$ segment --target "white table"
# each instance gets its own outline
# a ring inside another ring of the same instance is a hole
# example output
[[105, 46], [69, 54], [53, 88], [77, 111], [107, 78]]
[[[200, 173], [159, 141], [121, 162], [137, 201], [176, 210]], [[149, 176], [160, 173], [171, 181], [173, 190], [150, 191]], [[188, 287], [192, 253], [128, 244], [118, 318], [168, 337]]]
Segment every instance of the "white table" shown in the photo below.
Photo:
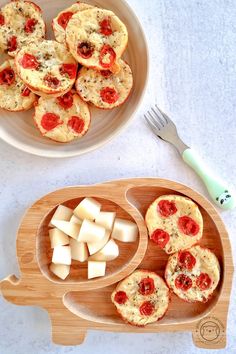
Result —
[[[150, 45], [151, 69], [148, 90], [142, 106], [129, 128], [108, 145], [93, 153], [77, 158], [55, 161], [27, 155], [0, 141], [0, 279], [11, 273], [18, 274], [18, 266], [16, 261], [15, 242], [17, 227], [24, 212], [36, 199], [53, 190], [67, 185], [88, 184], [125, 177], [152, 176], [162, 177], [180, 181], [206, 195], [205, 189], [197, 176], [184, 164], [171, 146], [161, 141], [157, 141], [150, 133], [143, 122], [143, 114], [150, 105], [156, 101], [176, 122], [183, 137], [187, 143], [199, 150], [210, 166], [229, 182], [234, 182], [236, 178], [235, 140], [236, 132], [235, 110], [236, 84], [235, 68], [236, 56], [236, 5], [235, 1], [219, 0], [145, 0], [129, 0], [145, 29]], [[119, 334], [96, 332], [89, 332], [84, 344], [79, 347], [59, 347], [50, 342], [50, 325], [47, 313], [38, 308], [14, 306], [0, 298], [0, 354], [76, 353], [87, 354], [126, 353], [133, 354], [182, 353], [209, 353], [193, 346], [190, 333], [142, 334]], [[236, 349], [236, 290], [234, 286], [230, 310], [228, 329], [228, 346], [222, 353], [233, 353]], [[234, 255], [236, 250], [235, 228], [236, 224], [236, 211], [221, 213], [229, 231]]]

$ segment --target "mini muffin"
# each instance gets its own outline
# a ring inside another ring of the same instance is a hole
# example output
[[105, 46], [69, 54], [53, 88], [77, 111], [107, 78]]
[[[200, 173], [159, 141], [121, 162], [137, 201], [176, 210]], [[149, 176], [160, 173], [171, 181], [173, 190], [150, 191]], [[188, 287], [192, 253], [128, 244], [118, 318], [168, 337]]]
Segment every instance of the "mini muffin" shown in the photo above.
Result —
[[66, 36], [65, 31], [68, 23], [74, 13], [92, 8], [94, 7], [86, 3], [78, 2], [68, 8], [62, 11], [58, 14], [56, 18], [53, 19], [52, 24], [53, 29], [56, 40], [60, 43], [65, 43], [65, 38]]
[[46, 40], [44, 41], [31, 43], [20, 50], [15, 57], [17, 72], [26, 85], [39, 94], [62, 95], [71, 89], [76, 79], [77, 68], [77, 64], [74, 58], [68, 51], [64, 45], [55, 41]]
[[45, 98], [41, 97], [36, 105], [34, 119], [36, 124], [42, 135], [47, 137], [55, 141], [64, 143], [72, 141], [85, 135], [88, 130], [90, 123], [90, 113], [87, 104], [81, 100], [79, 96], [71, 90], [62, 96], [57, 98]]
[[176, 295], [187, 302], [205, 302], [209, 300], [217, 286], [220, 279], [220, 267], [218, 259], [212, 251], [206, 248], [199, 246], [195, 246], [189, 249], [180, 251], [170, 256], [166, 268], [165, 274], [166, 282]]
[[116, 307], [118, 312], [124, 321], [130, 324], [138, 326], [143, 326], [160, 320], [165, 314], [168, 308], [169, 302], [169, 290], [163, 279], [154, 272], [146, 270], [137, 270], [119, 283], [116, 288], [112, 293], [111, 300]]
[[198, 207], [193, 201], [185, 197], [177, 195], [164, 195], [156, 199], [148, 208], [145, 219], [149, 233], [150, 239], [160, 247], [168, 254], [174, 253], [179, 250], [189, 248], [198, 242], [202, 238], [203, 224], [202, 216]]
[[116, 62], [122, 55], [128, 43], [128, 33], [126, 27], [116, 15], [112, 12], [107, 10], [96, 8], [90, 9], [78, 12], [71, 17], [66, 29], [66, 41], [70, 51], [79, 63], [85, 66], [95, 68], [99, 70], [108, 70], [117, 71], [118, 69]]
[[37, 99], [34, 93], [33, 93], [27, 88], [23, 82], [16, 73], [15, 63], [13, 59], [5, 61], [0, 67], [0, 107], [6, 110], [11, 111], [24, 111], [29, 110]]
[[13, 0], [0, 9], [0, 49], [7, 51], [9, 55], [14, 57], [19, 50], [24, 46], [29, 44], [31, 42], [38, 42], [44, 39], [45, 35], [45, 24], [42, 17], [41, 9], [37, 5], [32, 2], [28, 1]]
[[120, 59], [118, 62], [120, 67], [120, 71], [118, 73], [114, 74], [109, 70], [98, 71], [90, 68], [82, 67], [79, 72], [78, 77], [76, 83], [76, 89], [81, 98], [87, 102], [91, 103], [99, 108], [106, 109], [111, 109], [119, 106], [124, 103], [127, 99], [131, 91], [133, 84], [133, 77], [132, 72], [130, 67], [127, 63]]

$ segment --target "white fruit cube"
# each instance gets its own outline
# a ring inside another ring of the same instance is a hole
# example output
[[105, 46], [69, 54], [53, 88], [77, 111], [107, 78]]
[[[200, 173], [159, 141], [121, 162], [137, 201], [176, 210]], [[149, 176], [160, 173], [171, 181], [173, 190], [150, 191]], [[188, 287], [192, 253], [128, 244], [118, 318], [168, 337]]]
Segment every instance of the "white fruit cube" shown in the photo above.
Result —
[[78, 241], [72, 238], [70, 239], [71, 255], [72, 260], [80, 261], [81, 262], [85, 262], [88, 258], [89, 255], [87, 246], [86, 244], [82, 242], [78, 242]]
[[96, 277], [100, 277], [105, 275], [106, 266], [106, 262], [88, 261], [88, 279], [91, 279]]
[[67, 235], [73, 238], [77, 239], [78, 236], [80, 231], [81, 225], [76, 224], [69, 221], [53, 220], [52, 221], [53, 226], [54, 226], [63, 232]]
[[94, 254], [103, 248], [107, 243], [110, 237], [111, 232], [107, 230], [106, 231], [104, 238], [100, 241], [95, 243], [87, 243], [88, 248], [90, 256]]
[[74, 215], [80, 219], [87, 219], [92, 221], [96, 219], [96, 218], [100, 212], [101, 206], [101, 204], [94, 199], [92, 198], [84, 198], [80, 203], [74, 210]]
[[54, 228], [49, 230], [49, 235], [51, 244], [51, 248], [58, 246], [68, 245], [69, 243], [69, 238], [65, 233], [60, 230], [56, 228]]
[[74, 215], [73, 214], [70, 220], [70, 222], [81, 225], [82, 224], [82, 220], [78, 218]]
[[118, 257], [119, 255], [119, 248], [115, 241], [111, 239], [100, 251], [89, 257], [89, 260], [96, 261], [111, 261]]
[[101, 241], [105, 236], [106, 231], [105, 228], [98, 225], [93, 222], [88, 220], [84, 220], [82, 223], [80, 231], [77, 239], [79, 242], [94, 243]]
[[52, 263], [57, 264], [71, 265], [71, 250], [70, 246], [56, 246], [53, 251]]
[[73, 210], [65, 206], [61, 205], [59, 205], [56, 210], [49, 224], [50, 228], [51, 227], [53, 226], [52, 221], [53, 220], [58, 220], [69, 221], [71, 217], [73, 214]]
[[116, 213], [114, 212], [105, 212], [101, 211], [97, 217], [96, 216], [95, 223], [96, 223], [108, 230], [112, 230], [114, 222], [116, 215]]
[[136, 224], [135, 223], [128, 220], [121, 219], [117, 218], [118, 219], [115, 219], [114, 225], [111, 237], [114, 239], [116, 239], [123, 242], [135, 242], [137, 238], [138, 234], [138, 228]]
[[69, 275], [70, 271], [70, 265], [58, 264], [51, 263], [50, 267], [49, 267], [51, 272], [63, 280]]

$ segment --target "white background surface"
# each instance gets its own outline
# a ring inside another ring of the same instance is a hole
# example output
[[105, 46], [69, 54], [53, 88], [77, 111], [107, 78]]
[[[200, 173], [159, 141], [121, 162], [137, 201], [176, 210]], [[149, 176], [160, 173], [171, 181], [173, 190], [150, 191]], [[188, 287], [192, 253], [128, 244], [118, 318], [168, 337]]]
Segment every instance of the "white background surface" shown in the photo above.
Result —
[[[187, 143], [198, 150], [209, 165], [226, 180], [232, 183], [236, 178], [236, 141], [235, 103], [236, 91], [236, 4], [234, 0], [148, 0], [144, 1], [128, 0], [142, 22], [149, 41], [151, 64], [150, 79], [146, 96], [142, 106], [129, 128], [109, 144], [98, 151], [82, 157], [65, 160], [52, 160], [31, 156], [16, 150], [0, 141], [0, 279], [11, 273], [19, 274], [15, 251], [15, 240], [18, 224], [24, 212], [36, 199], [53, 190], [67, 185], [88, 184], [126, 177], [153, 176], [168, 178], [184, 183], [207, 195], [203, 186], [199, 179], [181, 160], [173, 148], [164, 142], [156, 140], [147, 129], [143, 121], [143, 114], [155, 100], [177, 123], [180, 133]], [[23, 354], [59, 353], [104, 354], [108, 353], [119, 354], [127, 352], [131, 354], [184, 353], [204, 353], [208, 351], [197, 349], [192, 345], [191, 333], [133, 334], [118, 334], [90, 331], [83, 345], [79, 347], [60, 347], [52, 344], [50, 338], [50, 325], [47, 313], [37, 308], [15, 306], [0, 298], [0, 354]], [[234, 286], [230, 309], [228, 325], [228, 346], [222, 353], [232, 353], [236, 351], [236, 290]], [[236, 250], [235, 228], [236, 224], [236, 211], [221, 213], [229, 231], [234, 255]]]

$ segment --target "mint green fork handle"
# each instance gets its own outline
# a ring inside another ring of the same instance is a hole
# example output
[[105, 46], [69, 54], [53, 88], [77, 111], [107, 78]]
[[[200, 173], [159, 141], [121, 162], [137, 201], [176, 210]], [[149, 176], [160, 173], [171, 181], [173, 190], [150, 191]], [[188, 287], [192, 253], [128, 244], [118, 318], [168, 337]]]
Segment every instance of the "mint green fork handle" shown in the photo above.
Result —
[[234, 208], [236, 205], [236, 192], [222, 181], [214, 176], [212, 172], [208, 168], [200, 158], [194, 150], [189, 148], [184, 151], [182, 155], [183, 159], [201, 178], [205, 184], [212, 199], [217, 206], [221, 208], [226, 210]]

